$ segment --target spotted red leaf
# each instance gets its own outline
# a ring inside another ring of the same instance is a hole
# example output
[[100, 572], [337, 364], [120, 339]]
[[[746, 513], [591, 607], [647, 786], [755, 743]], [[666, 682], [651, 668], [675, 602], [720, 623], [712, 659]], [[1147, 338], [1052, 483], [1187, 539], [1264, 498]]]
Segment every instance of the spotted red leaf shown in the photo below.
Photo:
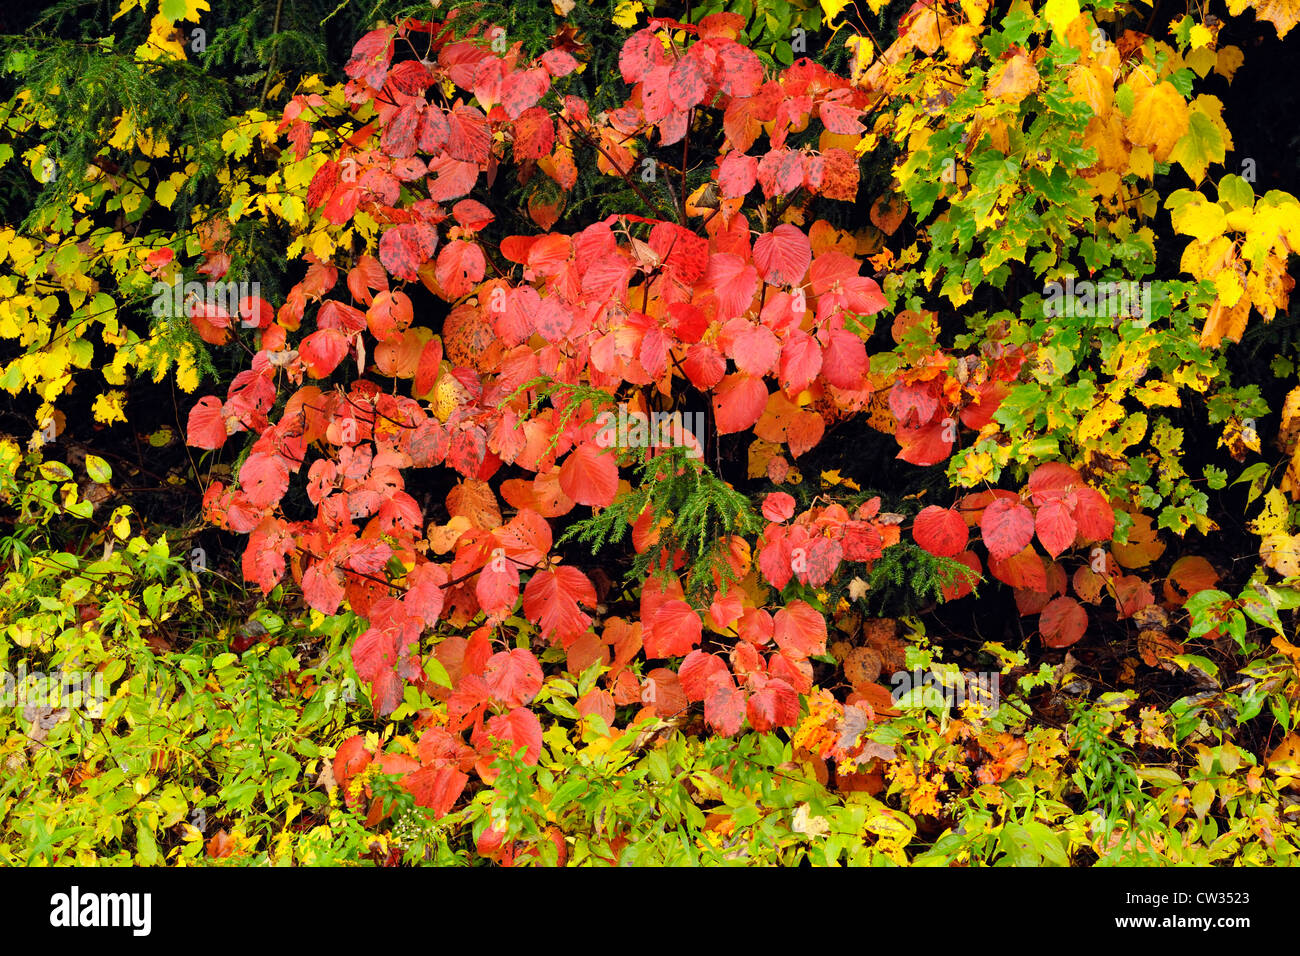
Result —
[[670, 71], [667, 88], [673, 105], [679, 110], [688, 110], [703, 101], [708, 91], [708, 78], [697, 57], [688, 54], [679, 58]]
[[486, 268], [486, 261], [481, 247], [476, 243], [464, 240], [455, 240], [444, 246], [438, 255], [434, 274], [445, 298], [450, 301], [467, 296], [484, 276]]
[[515, 72], [508, 75], [502, 85], [501, 94], [501, 102], [509, 119], [516, 120], [527, 110], [534, 106], [550, 87], [550, 76], [545, 69], [535, 68]]
[[425, 223], [413, 224], [409, 223], [390, 228], [383, 233], [379, 245], [379, 259], [391, 275], [407, 281], [418, 280], [418, 270], [432, 255], [437, 243], [436, 233]]
[[461, 105], [445, 116], [448, 128], [447, 149], [452, 159], [479, 164], [486, 163], [490, 154], [491, 135], [488, 129], [486, 118], [481, 111], [473, 107]]
[[396, 30], [392, 26], [369, 31], [354, 45], [351, 56], [345, 67], [345, 73], [350, 77], [363, 80], [370, 86], [376, 89], [382, 87], [390, 66], [394, 50], [393, 37]]
[[723, 44], [718, 48], [715, 70], [716, 81], [721, 90], [729, 96], [736, 97], [747, 97], [756, 93], [763, 81], [763, 74], [761, 62], [753, 51], [734, 41]]

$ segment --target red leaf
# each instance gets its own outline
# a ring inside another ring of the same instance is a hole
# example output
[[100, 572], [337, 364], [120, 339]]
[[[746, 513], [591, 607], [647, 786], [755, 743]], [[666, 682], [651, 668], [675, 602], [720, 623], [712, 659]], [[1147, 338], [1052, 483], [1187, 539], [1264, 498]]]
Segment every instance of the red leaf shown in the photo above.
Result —
[[827, 336], [827, 343], [823, 353], [823, 359], [821, 373], [827, 382], [835, 387], [847, 389], [857, 389], [863, 386], [863, 380], [869, 368], [869, 364], [864, 342], [856, 335], [844, 329], [830, 330]]
[[719, 434], [728, 434], [741, 431], [754, 425], [762, 415], [768, 399], [767, 387], [761, 378], [743, 373], [733, 373], [725, 378], [714, 392], [713, 401], [716, 428]]
[[729, 199], [740, 198], [748, 194], [755, 185], [758, 166], [758, 160], [735, 149], [728, 152], [719, 166], [718, 175], [718, 185], [722, 196]]
[[722, 736], [731, 736], [740, 731], [745, 718], [745, 694], [738, 689], [725, 683], [714, 684], [713, 689], [705, 701], [705, 721]]
[[900, 445], [900, 451], [897, 457], [914, 465], [925, 466], [936, 464], [946, 459], [951, 452], [955, 437], [950, 426], [945, 424], [944, 420], [937, 420], [932, 423], [916, 428], [897, 427], [895, 437]]
[[491, 143], [491, 134], [488, 128], [486, 118], [478, 108], [462, 105], [456, 107], [446, 118], [448, 129], [447, 150], [451, 158], [480, 165], [487, 162], [490, 155]]
[[429, 161], [429, 174], [436, 174], [436, 179], [431, 175], [427, 180], [430, 199], [440, 202], [445, 202], [468, 194], [476, 183], [479, 171], [476, 163], [459, 161], [445, 156], [440, 156]]
[[453, 766], [425, 766], [418, 770], [408, 772], [402, 782], [403, 787], [412, 794], [417, 805], [431, 809], [436, 819], [444, 816], [450, 811], [463, 792], [469, 780], [469, 776]]
[[733, 97], [745, 97], [752, 96], [762, 84], [763, 74], [761, 63], [753, 51], [739, 43], [733, 41], [724, 44], [718, 48], [715, 72], [716, 81], [723, 93]]
[[395, 30], [392, 26], [369, 31], [354, 46], [349, 60], [345, 67], [345, 73], [350, 77], [363, 80], [370, 86], [377, 90], [383, 86], [394, 51], [393, 37]]
[[418, 270], [432, 255], [437, 243], [436, 233], [425, 223], [400, 225], [385, 231], [379, 242], [379, 259], [393, 276], [408, 281], [418, 280]]
[[697, 57], [689, 54], [678, 59], [671, 69], [667, 85], [669, 96], [674, 107], [679, 110], [689, 110], [704, 100], [708, 89], [708, 79]]
[[496, 653], [488, 660], [483, 676], [489, 691], [494, 699], [509, 707], [525, 705], [533, 699], [543, 685], [543, 671], [535, 656], [529, 650], [517, 648]]
[[998, 498], [985, 509], [980, 522], [983, 540], [991, 556], [1001, 560], [1007, 559], [1023, 550], [1033, 539], [1035, 529], [1033, 513], [1017, 499]]
[[779, 367], [779, 377], [781, 384], [789, 395], [793, 395], [805, 389], [815, 380], [821, 369], [822, 363], [822, 348], [813, 336], [798, 328], [788, 335], [782, 349]]
[[535, 105], [550, 87], [550, 75], [543, 69], [535, 68], [512, 73], [506, 77], [501, 90], [501, 102], [509, 119], [516, 120], [527, 110]]
[[381, 139], [381, 149], [390, 156], [397, 158], [409, 157], [415, 155], [417, 144], [417, 131], [420, 118], [421, 108], [412, 103], [402, 107], [390, 117], [384, 129]]
[[1087, 543], [1091, 543], [1110, 540], [1114, 536], [1115, 525], [1114, 512], [1111, 506], [1102, 495], [1092, 487], [1079, 487], [1075, 492], [1075, 505], [1073, 516], [1077, 526], [1079, 536]]
[[576, 503], [589, 506], [604, 507], [614, 502], [618, 489], [618, 471], [616, 458], [612, 450], [607, 450], [592, 442], [587, 442], [575, 449], [566, 459], [560, 470], [559, 480], [562, 491]]
[[755, 376], [764, 376], [777, 364], [781, 350], [780, 341], [772, 330], [765, 325], [755, 325], [744, 319], [737, 319], [732, 322], [745, 325], [743, 330], [735, 336], [730, 353], [739, 370]]
[[1088, 620], [1086, 611], [1075, 598], [1061, 596], [1054, 599], [1047, 604], [1040, 615], [1039, 628], [1045, 645], [1052, 648], [1063, 648], [1072, 645], [1082, 638], [1087, 628]]
[[289, 469], [284, 459], [277, 455], [257, 452], [250, 455], [242, 465], [239, 475], [240, 485], [249, 503], [258, 508], [268, 508], [278, 503], [288, 488]]
[[547, 156], [554, 149], [555, 139], [555, 126], [549, 114], [543, 108], [535, 107], [527, 110], [516, 121], [513, 149], [516, 160], [535, 160]]
[[626, 40], [619, 55], [619, 65], [625, 82], [632, 84], [639, 83], [652, 68], [666, 64], [666, 58], [662, 44], [651, 29], [641, 29]]
[[403, 598], [403, 602], [408, 612], [422, 620], [426, 626], [433, 627], [437, 622], [443, 610], [445, 599], [445, 586], [449, 578], [446, 569], [440, 565], [429, 562], [419, 564], [407, 574], [407, 590]]
[[480, 571], [475, 588], [475, 593], [481, 608], [491, 617], [499, 620], [505, 617], [514, 606], [518, 599], [520, 578], [518, 569], [514, 563], [503, 558], [493, 559]]
[[795, 499], [786, 492], [775, 492], [767, 495], [762, 506], [762, 512], [769, 521], [778, 523], [787, 520], [793, 516], [795, 508]]
[[654, 613], [653, 626], [643, 631], [644, 648], [647, 658], [666, 658], [686, 655], [699, 644], [702, 634], [702, 623], [697, 612], [682, 600], [672, 600], [661, 605]]
[[952, 557], [965, 550], [969, 532], [965, 521], [959, 512], [954, 509], [935, 506], [928, 506], [921, 511], [914, 520], [912, 532], [916, 543], [929, 553], [941, 557]]
[[591, 618], [579, 609], [579, 602], [588, 606], [596, 605], [596, 591], [590, 580], [578, 569], [563, 565], [553, 569], [535, 572], [524, 589], [523, 609], [528, 619], [540, 625], [544, 637], [558, 636], [563, 641], [568, 642], [584, 633], [591, 622]]
[[705, 283], [713, 291], [718, 303], [718, 319], [724, 321], [743, 314], [749, 310], [759, 286], [758, 275], [756, 269], [738, 255], [727, 253], [710, 255]]
[[413, 318], [413, 307], [409, 298], [405, 293], [398, 291], [394, 292], [384, 291], [375, 296], [366, 314], [367, 324], [372, 335], [381, 342], [399, 334], [409, 327]]
[[714, 654], [699, 650], [693, 650], [685, 657], [679, 669], [682, 688], [689, 701], [696, 702], [705, 700], [711, 692], [713, 685], [718, 682], [734, 685], [730, 672], [725, 662]]
[[346, 355], [349, 347], [348, 338], [339, 329], [322, 329], [305, 337], [299, 344], [299, 357], [304, 364], [309, 375], [316, 378], [326, 377], [336, 369]]
[[207, 449], [219, 449], [228, 438], [221, 400], [213, 396], [204, 396], [190, 411], [187, 423], [187, 442], [190, 446]]
[[805, 602], [795, 599], [777, 612], [774, 618], [774, 639], [783, 652], [795, 658], [804, 658], [825, 653], [827, 632], [826, 621], [822, 614]]
[[449, 302], [468, 295], [476, 284], [484, 278], [486, 261], [482, 250], [477, 243], [461, 240], [456, 240], [444, 246], [437, 259], [435, 275], [445, 297]]
[[747, 704], [747, 714], [750, 723], [757, 732], [764, 733], [776, 727], [792, 727], [797, 723], [800, 711], [798, 695], [788, 683], [780, 679], [768, 679], [757, 676], [751, 680], [758, 682], [760, 686], [752, 692]]
[[807, 236], [796, 226], [786, 223], [777, 226], [772, 232], [761, 235], [755, 242], [753, 248], [753, 260], [765, 282], [774, 285], [794, 286], [799, 284], [807, 272], [811, 262], [811, 245]]
[[522, 759], [525, 764], [536, 764], [539, 758], [543, 742], [541, 725], [536, 715], [529, 709], [518, 706], [507, 714], [494, 717], [488, 721], [486, 729], [489, 736], [498, 741], [508, 741], [508, 751], [513, 754], [518, 754], [522, 747]]
[[1050, 556], [1054, 558], [1073, 544], [1078, 529], [1065, 499], [1052, 499], [1041, 505], [1035, 518], [1036, 529], [1039, 538]]

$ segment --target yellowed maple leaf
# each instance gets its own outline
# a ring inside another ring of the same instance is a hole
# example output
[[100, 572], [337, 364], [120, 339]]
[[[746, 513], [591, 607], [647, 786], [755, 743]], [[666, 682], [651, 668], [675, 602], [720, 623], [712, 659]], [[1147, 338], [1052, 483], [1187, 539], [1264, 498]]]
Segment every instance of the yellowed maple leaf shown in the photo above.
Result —
[[1186, 102], [1176, 88], [1168, 81], [1136, 90], [1132, 114], [1124, 122], [1125, 134], [1133, 144], [1150, 148], [1156, 161], [1163, 162], [1168, 160], [1177, 142], [1187, 133], [1189, 126], [1189, 110]]
[[1040, 77], [1033, 63], [1025, 53], [1017, 52], [1001, 62], [990, 77], [989, 94], [1012, 104], [1018, 103], [1037, 90], [1040, 84]]

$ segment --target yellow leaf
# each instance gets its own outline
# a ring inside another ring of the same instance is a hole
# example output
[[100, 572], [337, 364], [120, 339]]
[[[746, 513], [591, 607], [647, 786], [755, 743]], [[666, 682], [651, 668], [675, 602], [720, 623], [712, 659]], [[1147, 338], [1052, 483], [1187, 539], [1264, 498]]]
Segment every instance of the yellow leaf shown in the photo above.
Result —
[[1244, 61], [1244, 56], [1240, 48], [1234, 45], [1229, 45], [1218, 49], [1214, 71], [1231, 81], [1236, 71]]
[[1043, 16], [1051, 26], [1054, 33], [1058, 39], [1064, 39], [1068, 28], [1080, 14], [1078, 0], [1048, 0], [1042, 12]]
[[990, 79], [989, 95], [997, 97], [1008, 103], [1016, 104], [1038, 89], [1040, 78], [1034, 65], [1028, 56], [1023, 53], [1016, 53], [1001, 63], [994, 71]]
[[1241, 13], [1248, 7], [1253, 8], [1257, 19], [1272, 22], [1276, 28], [1279, 38], [1283, 38], [1300, 20], [1300, 0], [1228, 0], [1228, 11], [1235, 16]]
[[1142, 179], [1152, 179], [1154, 174], [1154, 159], [1151, 155], [1149, 150], [1144, 147], [1132, 149], [1130, 156], [1130, 170]]
[[1204, 243], [1223, 233], [1226, 225], [1226, 215], [1220, 204], [1209, 202], [1198, 194], [1194, 198], [1171, 211], [1171, 217], [1176, 231], [1183, 234], [1190, 235]]
[[824, 17], [823, 21], [826, 26], [834, 27], [836, 18], [846, 7], [850, 5], [851, 0], [820, 0], [820, 4], [824, 13]]
[[158, 203], [166, 208], [170, 208], [176, 197], [176, 189], [169, 180], [159, 184], [155, 193], [155, 199]]
[[1189, 110], [1186, 102], [1176, 88], [1168, 81], [1136, 91], [1133, 112], [1124, 122], [1125, 132], [1131, 142], [1137, 145], [1151, 148], [1155, 161], [1167, 162], [1176, 144], [1186, 133], [1189, 127]]
[[1191, 111], [1188, 130], [1177, 143], [1169, 156], [1170, 160], [1183, 166], [1193, 181], [1199, 183], [1204, 177], [1209, 163], [1223, 163], [1225, 156], [1225, 144], [1219, 131], [1210, 118], [1200, 111]]
[[629, 29], [636, 26], [638, 13], [643, 12], [645, 6], [638, 0], [621, 0], [616, 9], [612, 20], [615, 25]]
[[1105, 72], [1099, 65], [1088, 66], [1080, 64], [1073, 68], [1066, 83], [1071, 92], [1088, 104], [1095, 116], [1103, 116], [1110, 111], [1114, 93], [1112, 84]]
[[1214, 35], [1206, 26], [1198, 23], [1191, 28], [1189, 37], [1192, 48], [1197, 49], [1209, 46], [1214, 40]]
[[1205, 46], [1190, 51], [1185, 58], [1187, 65], [1191, 67], [1198, 76], [1204, 78], [1216, 66], [1218, 59], [1217, 53], [1209, 47]]

